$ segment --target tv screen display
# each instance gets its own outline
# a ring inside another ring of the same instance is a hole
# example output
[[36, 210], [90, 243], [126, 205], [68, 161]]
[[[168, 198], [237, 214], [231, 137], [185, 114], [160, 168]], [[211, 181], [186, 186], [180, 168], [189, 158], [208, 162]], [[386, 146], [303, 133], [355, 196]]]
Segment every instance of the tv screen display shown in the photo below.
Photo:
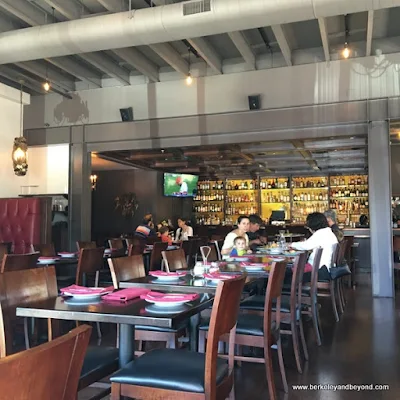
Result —
[[195, 196], [197, 192], [198, 176], [191, 175], [187, 174], [164, 173], [164, 196], [181, 197], [191, 197]]

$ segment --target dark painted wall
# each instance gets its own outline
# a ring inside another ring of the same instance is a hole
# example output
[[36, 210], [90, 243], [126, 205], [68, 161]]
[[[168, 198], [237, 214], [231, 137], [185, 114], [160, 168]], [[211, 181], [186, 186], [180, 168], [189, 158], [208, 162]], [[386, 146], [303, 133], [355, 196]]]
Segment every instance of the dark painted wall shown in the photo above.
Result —
[[[191, 217], [192, 207], [192, 200], [166, 197], [163, 196], [163, 174], [154, 171], [134, 170], [122, 171], [102, 171], [96, 172], [98, 177], [96, 190], [92, 192], [92, 238], [102, 240], [108, 237], [116, 237], [122, 234], [132, 234], [144, 215], [149, 212], [153, 214], [155, 222], [161, 221], [162, 219], [171, 218], [174, 224], [179, 216]], [[135, 193], [139, 204], [136, 214], [133, 218], [125, 218], [115, 208], [114, 199], [118, 196], [130, 192]]]

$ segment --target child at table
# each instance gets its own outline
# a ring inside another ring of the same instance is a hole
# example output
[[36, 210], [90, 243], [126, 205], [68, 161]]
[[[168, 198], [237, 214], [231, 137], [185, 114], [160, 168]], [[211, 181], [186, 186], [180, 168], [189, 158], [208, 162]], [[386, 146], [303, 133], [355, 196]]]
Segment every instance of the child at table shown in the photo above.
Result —
[[161, 241], [167, 243], [170, 247], [172, 244], [172, 240], [170, 236], [169, 235], [169, 227], [165, 226], [162, 226], [159, 230]]
[[250, 252], [252, 252], [247, 249], [246, 241], [245, 238], [241, 236], [237, 236], [234, 240], [234, 245], [232, 250], [230, 254], [231, 257], [239, 256], [243, 256]]

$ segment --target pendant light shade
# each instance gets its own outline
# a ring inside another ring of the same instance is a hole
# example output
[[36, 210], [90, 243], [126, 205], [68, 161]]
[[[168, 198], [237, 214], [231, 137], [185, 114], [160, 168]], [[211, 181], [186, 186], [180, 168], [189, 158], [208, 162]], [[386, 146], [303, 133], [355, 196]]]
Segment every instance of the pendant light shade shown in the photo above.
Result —
[[25, 176], [27, 172], [28, 168], [28, 148], [26, 138], [23, 137], [23, 105], [22, 101], [23, 89], [23, 81], [20, 81], [21, 86], [20, 89], [20, 136], [15, 138], [13, 146], [12, 155], [13, 166], [15, 175], [20, 176]]

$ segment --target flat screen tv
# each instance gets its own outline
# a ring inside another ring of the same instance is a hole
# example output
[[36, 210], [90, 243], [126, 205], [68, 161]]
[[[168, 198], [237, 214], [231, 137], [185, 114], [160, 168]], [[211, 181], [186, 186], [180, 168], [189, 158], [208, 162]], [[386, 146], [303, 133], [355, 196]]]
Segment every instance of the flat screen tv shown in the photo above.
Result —
[[197, 192], [198, 176], [186, 174], [164, 173], [164, 196], [177, 197], [194, 197]]

